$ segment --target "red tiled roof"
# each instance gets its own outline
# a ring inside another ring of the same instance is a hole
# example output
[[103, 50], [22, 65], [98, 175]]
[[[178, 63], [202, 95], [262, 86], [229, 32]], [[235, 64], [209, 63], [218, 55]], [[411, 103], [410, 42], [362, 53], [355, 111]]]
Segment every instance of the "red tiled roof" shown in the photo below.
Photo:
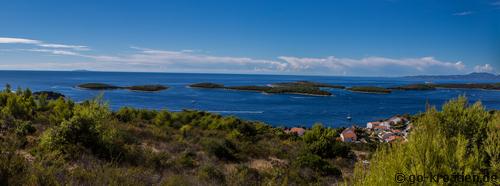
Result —
[[354, 131], [350, 128], [346, 129], [341, 133], [344, 138], [355, 138], [357, 137]]
[[372, 128], [377, 129], [388, 129], [388, 127], [386, 126], [375, 126]]
[[305, 129], [296, 127], [292, 128], [290, 130], [291, 133], [296, 133], [298, 135], [303, 135], [305, 133]]
[[385, 140], [388, 142], [389, 142], [402, 138], [400, 136], [392, 135], [394, 136], [390, 136]]

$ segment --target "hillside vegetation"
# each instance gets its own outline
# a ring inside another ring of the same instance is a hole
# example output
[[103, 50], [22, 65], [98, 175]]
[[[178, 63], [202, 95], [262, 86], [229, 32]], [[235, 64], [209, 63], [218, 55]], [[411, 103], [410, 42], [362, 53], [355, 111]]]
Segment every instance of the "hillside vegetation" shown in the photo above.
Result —
[[[467, 98], [461, 97], [447, 103], [442, 107], [442, 111], [438, 111], [434, 108], [430, 108], [414, 121], [415, 128], [406, 143], [381, 146], [373, 156], [368, 166], [358, 163], [355, 172], [355, 185], [398, 185], [395, 181], [395, 174], [413, 175], [497, 175], [497, 183], [489, 182], [481, 183], [465, 182], [451, 182], [445, 183], [442, 178], [439, 184], [462, 185], [494, 185], [498, 184], [500, 172], [500, 112], [486, 111], [480, 102], [468, 106]], [[433, 185], [439, 183], [426, 181], [416, 185]], [[405, 185], [410, 183], [405, 181]]]
[[[414, 116], [414, 128], [407, 142], [384, 144], [358, 144], [342, 143], [337, 140], [342, 129], [327, 128], [318, 123], [301, 136], [258, 122], [241, 120], [234, 117], [226, 117], [205, 112], [187, 110], [176, 112], [135, 109], [126, 107], [114, 112], [99, 98], [79, 103], [61, 97], [50, 101], [45, 93], [34, 97], [29, 89], [12, 91], [8, 85], [0, 94], [0, 185], [328, 185], [337, 184], [372, 185], [399, 185], [393, 180], [396, 173], [413, 174], [500, 174], [500, 113], [486, 110], [479, 102], [470, 106], [463, 96], [443, 105], [442, 112], [430, 107], [427, 112]], [[356, 154], [362, 154], [370, 163], [361, 160]], [[374, 154], [369, 153], [374, 148], [378, 148]], [[495, 183], [484, 183], [483, 185], [495, 185]], [[369, 149], [361, 153], [360, 149]]]
[[258, 122], [244, 121], [234, 117], [225, 117], [205, 112], [187, 110], [180, 112], [145, 110], [130, 108], [123, 108], [115, 112], [111, 111], [105, 103], [98, 99], [77, 103], [67, 99], [48, 100], [43, 93], [35, 99], [30, 90], [18, 90], [14, 93], [7, 87], [0, 94], [0, 185], [199, 185], [295, 185], [336, 183], [343, 180], [342, 173], [353, 169], [354, 158], [349, 146], [336, 140], [341, 129], [326, 128], [318, 124], [300, 137], [295, 134], [286, 134], [282, 128], [277, 128]]

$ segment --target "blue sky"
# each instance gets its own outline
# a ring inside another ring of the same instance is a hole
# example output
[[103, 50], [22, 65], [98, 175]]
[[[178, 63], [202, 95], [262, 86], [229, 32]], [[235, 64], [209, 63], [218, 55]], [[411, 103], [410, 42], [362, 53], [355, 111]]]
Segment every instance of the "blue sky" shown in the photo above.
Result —
[[325, 1], [274, 0], [236, 1], [232, 0], [164, 1], [20, 1], [4, 1], [0, 3], [0, 70], [68, 70], [81, 69], [109, 71], [239, 73], [337, 75], [360, 76], [393, 76], [427, 74], [463, 74], [476, 71], [498, 73], [500, 69], [500, 0], [420, 0], [416, 1], [398, 0], [347, 0]]

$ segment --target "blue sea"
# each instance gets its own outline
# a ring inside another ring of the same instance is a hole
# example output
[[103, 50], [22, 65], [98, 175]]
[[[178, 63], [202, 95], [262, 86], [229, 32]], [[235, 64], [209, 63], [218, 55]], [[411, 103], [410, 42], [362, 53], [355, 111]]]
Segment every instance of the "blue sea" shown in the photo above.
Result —
[[[189, 88], [188, 84], [203, 82], [221, 83], [227, 85], [265, 85], [273, 83], [304, 80], [348, 86], [358, 86], [362, 85], [387, 87], [415, 83], [421, 83], [425, 81], [405, 78], [367, 77], [294, 76], [273, 75], [200, 74], [180, 73], [145, 73], [69, 71], [65, 72], [47, 71], [0, 71], [0, 84], [10, 83], [14, 87], [30, 88], [34, 91], [46, 90], [59, 92], [78, 102], [100, 95], [101, 91], [85, 90], [74, 87], [80, 83], [99, 82], [122, 86], [150, 84], [161, 84], [169, 86], [169, 90], [158, 92], [137, 92], [125, 90], [112, 90], [103, 92], [105, 98], [113, 110], [126, 106], [151, 109], [166, 109], [170, 111], [180, 111], [184, 109], [193, 109], [228, 115], [233, 115], [244, 119], [261, 121], [276, 126], [310, 126], [317, 122], [333, 127], [349, 126], [353, 124], [365, 126], [366, 122], [390, 117], [397, 114], [414, 114], [425, 111], [426, 103], [439, 107], [449, 99], [465, 94], [471, 102], [480, 100], [487, 109], [500, 109], [500, 91], [453, 89], [442, 89], [431, 91], [395, 91], [390, 94], [376, 94], [358, 93], [337, 89], [326, 89], [335, 95], [327, 97], [286, 94], [279, 94], [271, 95], [253, 92], [210, 89], [201, 89]], [[347, 121], [346, 116], [351, 116], [353, 120]], [[455, 82], [470, 82], [468, 81], [452, 80]]]

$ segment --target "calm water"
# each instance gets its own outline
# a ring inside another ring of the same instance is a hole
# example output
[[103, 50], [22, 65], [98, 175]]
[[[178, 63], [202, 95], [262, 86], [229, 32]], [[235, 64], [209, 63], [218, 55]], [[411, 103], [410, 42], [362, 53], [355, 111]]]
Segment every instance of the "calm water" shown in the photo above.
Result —
[[171, 111], [178, 111], [184, 109], [198, 109], [228, 115], [235, 115], [241, 118], [253, 120], [259, 120], [274, 125], [292, 126], [297, 125], [310, 126], [316, 122], [335, 127], [352, 125], [345, 119], [349, 115], [353, 116], [352, 123], [364, 125], [368, 121], [386, 118], [396, 114], [408, 113], [413, 114], [424, 111], [426, 102], [439, 107], [448, 99], [464, 94], [468, 96], [471, 101], [481, 100], [487, 109], [500, 109], [500, 91], [466, 90], [404, 91], [396, 91], [388, 95], [357, 93], [335, 89], [330, 90], [335, 96], [322, 97], [295, 95], [268, 95], [260, 93], [209, 89], [193, 89], [186, 86], [192, 83], [205, 82], [213, 82], [228, 85], [264, 85], [272, 83], [305, 80], [349, 86], [362, 85], [373, 85], [387, 87], [398, 85], [422, 82], [403, 78], [334, 77], [303, 76], [253, 75], [199, 74], [155, 73], [80, 72], [51, 72], [29, 71], [0, 71], [0, 84], [8, 83], [15, 87], [29, 87], [34, 91], [47, 90], [60, 92], [76, 101], [80, 101], [92, 98], [99, 94], [99, 91], [85, 90], [74, 88], [77, 84], [91, 82], [100, 82], [123, 86], [147, 84], [162, 84], [170, 86], [168, 90], [154, 93], [138, 92], [123, 90], [105, 91], [104, 98], [109, 101], [111, 108], [115, 110], [124, 106], [153, 109], [167, 109]]

